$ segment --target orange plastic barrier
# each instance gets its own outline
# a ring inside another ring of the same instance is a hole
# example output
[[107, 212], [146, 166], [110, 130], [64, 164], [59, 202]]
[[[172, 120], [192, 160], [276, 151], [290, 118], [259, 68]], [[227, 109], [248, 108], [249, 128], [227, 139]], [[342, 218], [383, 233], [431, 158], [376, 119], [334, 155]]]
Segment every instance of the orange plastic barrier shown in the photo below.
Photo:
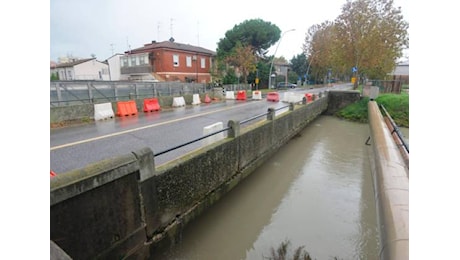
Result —
[[270, 92], [268, 93], [267, 94], [267, 101], [270, 101], [279, 102], [279, 93], [277, 92]]
[[211, 103], [211, 100], [209, 96], [208, 95], [207, 93], [205, 97], [204, 103]]
[[245, 100], [247, 99], [246, 95], [246, 91], [239, 91], [237, 92], [237, 96], [236, 100]]
[[116, 115], [121, 117], [122, 116], [136, 115], [138, 113], [135, 101], [129, 100], [131, 101], [121, 101], [117, 102], [117, 113]]
[[307, 102], [312, 102], [313, 101], [313, 97], [311, 93], [306, 93], [305, 95]]
[[160, 109], [160, 105], [158, 101], [158, 98], [152, 98], [148, 99], [144, 99], [144, 103], [143, 110], [144, 112], [159, 111]]

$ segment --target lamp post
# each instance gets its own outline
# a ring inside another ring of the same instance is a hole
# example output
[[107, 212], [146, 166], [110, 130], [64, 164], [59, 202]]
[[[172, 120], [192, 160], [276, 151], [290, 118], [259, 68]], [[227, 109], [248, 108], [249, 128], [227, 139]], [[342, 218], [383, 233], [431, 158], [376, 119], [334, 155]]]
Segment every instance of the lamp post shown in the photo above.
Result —
[[[310, 79], [309, 78], [309, 72], [312, 61], [315, 55], [319, 53], [321, 51], [319, 50], [315, 52], [310, 56], [310, 58], [306, 73], [307, 75], [307, 79], [308, 80]], [[308, 82], [309, 81], [307, 81], [307, 83], [306, 85], [308, 85]], [[315, 80], [316, 82], [316, 79]]]
[[271, 85], [272, 71], [274, 59], [276, 55], [276, 53], [283, 37], [287, 32], [290, 32], [296, 30], [294, 29], [290, 29], [290, 30], [283, 32], [279, 40], [272, 59], [269, 72], [269, 83], [268, 86], [270, 90], [271, 87]]

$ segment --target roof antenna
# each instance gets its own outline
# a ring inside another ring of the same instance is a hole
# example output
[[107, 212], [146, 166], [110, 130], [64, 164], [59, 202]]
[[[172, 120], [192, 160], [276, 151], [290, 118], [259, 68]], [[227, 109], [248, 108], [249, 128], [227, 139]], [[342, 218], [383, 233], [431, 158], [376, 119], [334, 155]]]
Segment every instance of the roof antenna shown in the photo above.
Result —
[[157, 27], [157, 40], [160, 41], [161, 41], [160, 38], [160, 23], [158, 20]]
[[199, 35], [199, 19], [197, 22], [197, 46], [200, 46]]
[[173, 18], [170, 18], [170, 30], [171, 38], [173, 38]]

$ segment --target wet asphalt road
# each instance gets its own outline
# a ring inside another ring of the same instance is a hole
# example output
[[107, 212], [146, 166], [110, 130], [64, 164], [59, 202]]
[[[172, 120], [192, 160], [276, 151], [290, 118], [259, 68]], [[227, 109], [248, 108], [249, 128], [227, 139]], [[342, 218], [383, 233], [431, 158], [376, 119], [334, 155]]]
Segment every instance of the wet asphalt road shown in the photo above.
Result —
[[[96, 122], [86, 125], [50, 130], [50, 169], [58, 174], [73, 170], [82, 168], [89, 164], [116, 156], [125, 155], [142, 148], [148, 147], [156, 154], [188, 142], [203, 136], [203, 128], [221, 121], [225, 129], [229, 120], [242, 121], [260, 115], [265, 114], [270, 107], [277, 109], [277, 114], [287, 111], [288, 104], [284, 102], [270, 102], [263, 98], [260, 100], [247, 100], [243, 101], [233, 100], [227, 100], [222, 102], [175, 108], [168, 111], [161, 111], [145, 113], [141, 111], [135, 116], [121, 117]], [[154, 157], [156, 166], [160, 165], [198, 148], [202, 145], [203, 140]], [[303, 93], [318, 93], [322, 91], [336, 89], [348, 89], [350, 84], [331, 87], [312, 89], [299, 88], [292, 91]], [[267, 117], [261, 117], [241, 125], [241, 129], [266, 118]], [[280, 91], [280, 101], [283, 97], [284, 91]]]

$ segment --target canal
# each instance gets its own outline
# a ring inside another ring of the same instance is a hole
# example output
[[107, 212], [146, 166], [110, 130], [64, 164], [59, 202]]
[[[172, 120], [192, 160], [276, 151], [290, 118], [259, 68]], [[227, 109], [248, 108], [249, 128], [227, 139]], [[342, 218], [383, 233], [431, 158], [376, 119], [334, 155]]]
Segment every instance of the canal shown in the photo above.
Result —
[[[320, 116], [297, 136], [279, 150], [272, 158], [197, 219], [191, 222], [182, 233], [180, 243], [166, 251], [157, 253], [152, 259], [232, 259], [267, 259], [272, 256], [271, 251], [278, 248], [281, 243], [288, 242], [288, 260], [299, 246], [309, 253], [312, 259], [379, 259], [379, 237], [369, 156], [370, 147], [365, 144], [369, 134], [369, 124], [355, 123], [328, 116]], [[404, 135], [408, 138], [408, 129], [401, 129]]]

